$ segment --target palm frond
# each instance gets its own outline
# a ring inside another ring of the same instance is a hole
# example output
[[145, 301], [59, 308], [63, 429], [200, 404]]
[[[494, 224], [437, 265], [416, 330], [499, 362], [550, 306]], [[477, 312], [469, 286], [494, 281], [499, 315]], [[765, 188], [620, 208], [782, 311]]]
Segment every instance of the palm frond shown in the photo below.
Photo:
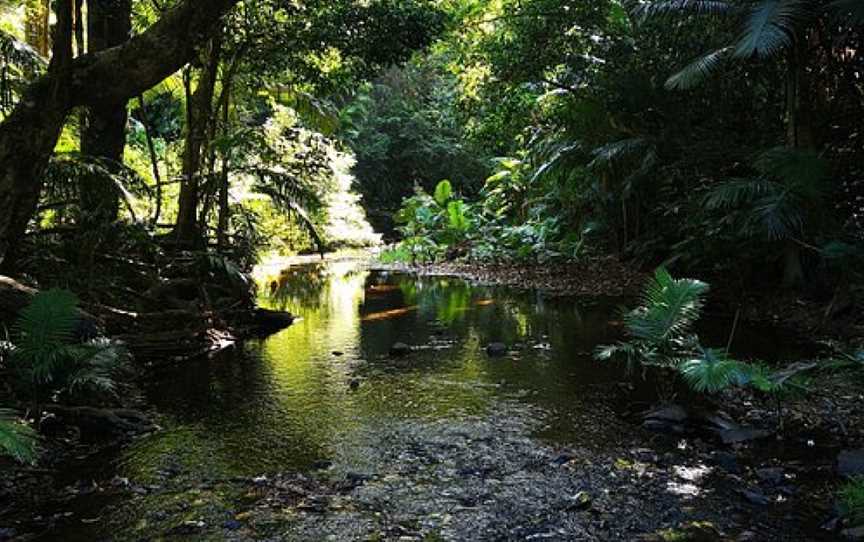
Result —
[[139, 197], [153, 197], [152, 190], [145, 180], [133, 169], [121, 163], [97, 157], [89, 156], [76, 152], [64, 152], [53, 156], [44, 174], [44, 195], [49, 200], [59, 202], [65, 201], [72, 203], [79, 201], [80, 180], [84, 178], [92, 178], [113, 190], [123, 201], [133, 219], [137, 221], [134, 208], [135, 199]]
[[716, 393], [733, 385], [742, 384], [746, 379], [743, 365], [738, 361], [731, 358], [725, 350], [700, 347], [696, 356], [686, 361], [680, 366], [679, 370], [686, 381], [694, 390], [704, 393]]
[[10, 456], [22, 463], [34, 463], [37, 456], [37, 447], [38, 437], [34, 430], [29, 426], [21, 422], [11, 410], [0, 409], [0, 452]]
[[666, 81], [665, 86], [668, 90], [688, 90], [696, 87], [720, 69], [730, 57], [733, 51], [732, 46], [727, 46], [706, 54], [692, 62], [672, 76]]
[[66, 388], [70, 395], [80, 395], [84, 393], [116, 393], [116, 374], [125, 366], [127, 357], [124, 349], [118, 344], [107, 339], [97, 339], [84, 345], [77, 345], [69, 348], [69, 358], [68, 362], [72, 368], [67, 378]]
[[226, 278], [236, 285], [243, 287], [249, 286], [250, 280], [248, 276], [231, 259], [216, 253], [209, 252], [199, 255], [197, 265], [205, 273], [212, 273]]
[[723, 182], [712, 188], [704, 198], [703, 204], [706, 209], [715, 210], [732, 209], [745, 204], [749, 204], [761, 198], [771, 195], [779, 195], [784, 188], [778, 183], [764, 178], [755, 178], [753, 179], [734, 179]]
[[782, 181], [786, 188], [802, 198], [812, 200], [821, 198], [824, 192], [825, 184], [829, 177], [830, 167], [826, 160], [816, 152], [812, 150], [783, 147], [776, 147], [762, 153], [754, 163], [755, 168], [764, 175]]
[[639, 137], [635, 137], [612, 142], [597, 148], [592, 151], [593, 160], [587, 165], [591, 169], [609, 169], [617, 167], [626, 161], [631, 161], [635, 159], [641, 159], [642, 153], [650, 148], [650, 144], [646, 139]]
[[51, 381], [55, 370], [66, 354], [66, 347], [72, 340], [72, 334], [78, 318], [77, 310], [78, 298], [67, 290], [54, 289], [36, 293], [29, 305], [22, 309], [12, 329], [14, 341], [16, 347], [12, 354], [12, 362], [16, 369], [30, 375], [33, 381], [45, 383]]
[[794, 38], [797, 26], [810, 12], [810, 3], [806, 0], [761, 0], [752, 11], [746, 20], [743, 33], [738, 39], [735, 49], [735, 56], [741, 58], [749, 58], [754, 56], [763, 58], [772, 56], [790, 46]]
[[317, 228], [316, 224], [302, 204], [289, 194], [270, 186], [256, 185], [255, 190], [260, 193], [269, 197], [277, 207], [290, 214], [295, 218], [300, 226], [304, 228], [313, 240], [321, 253], [325, 250], [326, 245]]
[[657, 269], [654, 276], [647, 285], [643, 294], [642, 306], [629, 313], [625, 318], [625, 324], [629, 333], [637, 339], [655, 342], [661, 342], [686, 334], [700, 316], [709, 287], [706, 283], [693, 279], [674, 279], [666, 269], [661, 267]]
[[578, 141], [557, 141], [553, 142], [547, 142], [543, 145], [536, 148], [533, 158], [540, 163], [532, 177], [532, 183], [548, 176], [555, 176], [559, 175], [564, 171], [569, 171], [573, 169], [573, 162], [575, 158], [582, 158], [585, 154], [583, 142]]
[[640, 1], [632, 10], [633, 15], [643, 21], [650, 18], [664, 16], [703, 15], [725, 15], [737, 9], [732, 3], [720, 0], [653, 0], [653, 1]]
[[779, 194], [766, 197], [755, 202], [752, 212], [748, 217], [744, 228], [752, 235], [763, 233], [771, 240], [780, 240], [792, 238], [800, 235], [804, 227], [804, 216], [802, 212], [802, 207], [791, 192], [785, 191]]

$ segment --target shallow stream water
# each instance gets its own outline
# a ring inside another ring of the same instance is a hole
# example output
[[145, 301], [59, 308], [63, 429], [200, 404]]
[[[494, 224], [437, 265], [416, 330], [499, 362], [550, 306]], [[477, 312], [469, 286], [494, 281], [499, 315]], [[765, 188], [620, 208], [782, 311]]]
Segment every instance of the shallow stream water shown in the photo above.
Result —
[[[475, 285], [458, 279], [410, 276], [370, 270], [359, 260], [335, 261], [291, 267], [262, 284], [262, 302], [276, 309], [289, 311], [300, 317], [291, 327], [265, 339], [248, 342], [219, 357], [170, 369], [143, 384], [147, 401], [163, 418], [164, 430], [107, 456], [76, 474], [106, 486], [111, 479], [128, 479], [144, 485], [173, 477], [199, 481], [247, 478], [282, 472], [307, 472], [324, 467], [345, 473], [385, 477], [392, 467], [380, 444], [386, 439], [406, 439], [401, 427], [420, 432], [480, 420], [485, 431], [506, 419], [525, 419], [518, 435], [556, 448], [601, 449], [618, 447], [624, 430], [616, 414], [628, 401], [651, 401], [653, 386], [622, 378], [620, 367], [597, 363], [591, 354], [598, 345], [615, 340], [620, 334], [619, 306], [626, 300], [602, 298], [547, 298], [541, 293]], [[124, 497], [93, 497], [67, 504], [75, 513], [44, 536], [46, 540], [95, 540], [107, 537], [98, 507], [116, 507]], [[793, 356], [801, 347], [778, 330], [745, 328], [736, 333], [735, 346], [743, 354], [775, 360]], [[709, 321], [702, 332], [712, 340], [725, 344], [730, 322]], [[502, 358], [489, 357], [484, 347], [493, 341], [507, 344], [511, 352]], [[389, 350], [399, 341], [414, 349], [405, 357], [393, 358]], [[124, 520], [131, 525], [148, 517], [146, 508]]]

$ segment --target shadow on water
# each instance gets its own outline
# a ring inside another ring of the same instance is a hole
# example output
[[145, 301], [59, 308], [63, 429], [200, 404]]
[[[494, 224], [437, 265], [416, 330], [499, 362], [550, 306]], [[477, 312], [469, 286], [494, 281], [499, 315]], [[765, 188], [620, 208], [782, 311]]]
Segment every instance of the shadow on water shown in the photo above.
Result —
[[[172, 468], [193, 480], [256, 476], [263, 473], [309, 469], [317, 462], [362, 452], [349, 444], [371, 428], [398, 419], [459, 419], [495, 408], [498, 400], [514, 400], [528, 403], [545, 417], [537, 436], [558, 445], [591, 448], [614, 444], [619, 435], [611, 434], [602, 420], [620, 404], [620, 369], [593, 361], [592, 353], [598, 345], [615, 340], [622, 332], [618, 309], [624, 300], [600, 298], [547, 298], [541, 293], [469, 285], [463, 280], [409, 276], [369, 270], [355, 260], [293, 267], [264, 282], [261, 303], [272, 308], [290, 311], [299, 317], [293, 326], [269, 338], [248, 343], [220, 357], [179, 367], [144, 384], [147, 399], [165, 418], [165, 431], [141, 440], [103, 464], [103, 477], [122, 476], [145, 483]], [[737, 333], [735, 348], [768, 358], [793, 354], [796, 345], [776, 332], [744, 327]], [[489, 342], [503, 342], [511, 348], [506, 358], [489, 358], [484, 349]], [[627, 397], [651, 400], [652, 388], [634, 379]], [[395, 360], [388, 353], [395, 342], [406, 343], [414, 349], [410, 355]], [[705, 327], [722, 341], [730, 326], [727, 322], [709, 322]]]

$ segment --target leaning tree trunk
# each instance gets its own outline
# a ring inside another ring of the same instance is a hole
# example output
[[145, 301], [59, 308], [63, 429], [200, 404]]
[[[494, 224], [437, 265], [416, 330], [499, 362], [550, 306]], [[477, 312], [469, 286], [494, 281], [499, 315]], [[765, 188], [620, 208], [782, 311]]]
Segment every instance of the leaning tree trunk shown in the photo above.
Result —
[[[85, 155], [104, 160], [111, 171], [116, 172], [123, 160], [126, 138], [126, 127], [128, 119], [127, 100], [122, 99], [115, 103], [104, 103], [96, 104], [88, 108], [84, 116], [85, 121], [81, 139], [81, 151]], [[89, 53], [95, 53], [124, 43], [129, 39], [131, 30], [131, 0], [88, 0], [87, 19], [87, 47]], [[112, 222], [117, 219], [119, 208], [119, 196], [116, 188], [110, 181], [99, 175], [88, 175], [80, 180], [81, 206], [98, 223]]]
[[[195, 55], [196, 45], [208, 39], [224, 14], [240, 0], [183, 0], [146, 31], [120, 46], [74, 59], [66, 70], [51, 69], [32, 84], [14, 110], [0, 126], [0, 267], [8, 268], [14, 264], [14, 253], [35, 213], [43, 182], [42, 178], [69, 111], [76, 106], [115, 103], [136, 96], [178, 70]], [[59, 1], [60, 6], [68, 5], [68, 1]], [[56, 52], [52, 64], [58, 65]]]
[[40, 179], [48, 163], [71, 106], [66, 90], [71, 81], [73, 17], [73, 6], [70, 0], [61, 0], [57, 6], [57, 21], [52, 59], [46, 74], [29, 87], [11, 115], [0, 126], [0, 206], [0, 231], [16, 235], [0, 236], [0, 269], [11, 269], [11, 264], [16, 258], [14, 251], [37, 207], [40, 192], [33, 190], [34, 179]]

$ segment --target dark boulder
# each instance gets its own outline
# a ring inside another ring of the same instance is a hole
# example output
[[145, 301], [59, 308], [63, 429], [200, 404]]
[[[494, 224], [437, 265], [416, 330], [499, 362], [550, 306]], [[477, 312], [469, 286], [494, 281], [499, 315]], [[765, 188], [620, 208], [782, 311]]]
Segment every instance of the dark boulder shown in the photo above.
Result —
[[389, 353], [391, 357], [403, 357], [408, 355], [412, 352], [412, 348], [408, 345], [404, 343], [398, 342], [391, 346]]
[[485, 350], [488, 356], [493, 357], [501, 357], [506, 356], [509, 350], [506, 344], [498, 342], [494, 342], [487, 345]]

